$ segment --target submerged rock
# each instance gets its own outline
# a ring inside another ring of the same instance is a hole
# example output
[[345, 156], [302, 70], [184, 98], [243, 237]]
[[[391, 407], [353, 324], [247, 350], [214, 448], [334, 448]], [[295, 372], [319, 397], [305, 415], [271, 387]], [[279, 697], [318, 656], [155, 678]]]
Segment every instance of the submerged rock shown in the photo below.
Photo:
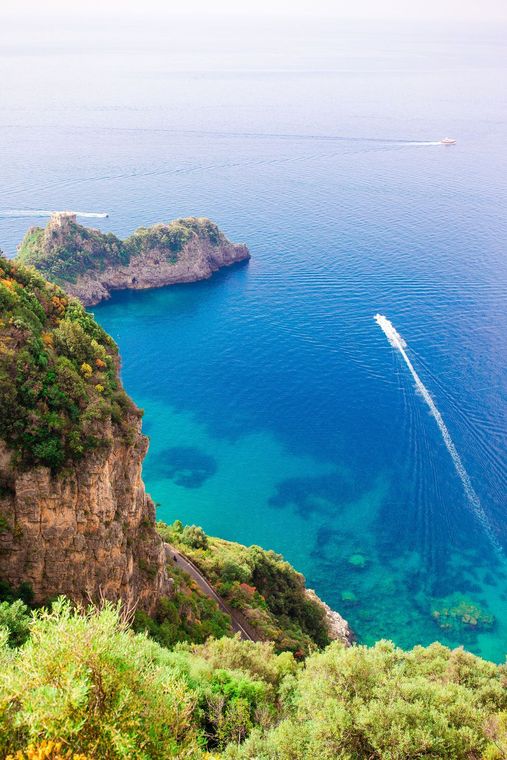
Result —
[[366, 558], [361, 553], [355, 553], [349, 557], [348, 562], [351, 566], [362, 569], [366, 566], [367, 562]]
[[495, 622], [494, 616], [486, 611], [479, 605], [471, 599], [467, 597], [456, 594], [438, 601], [440, 601], [440, 605], [432, 609], [432, 617], [436, 624], [442, 629], [448, 631], [457, 631], [468, 628], [474, 630], [488, 630], [492, 628]]
[[350, 606], [357, 605], [358, 601], [356, 594], [352, 591], [348, 590], [341, 591], [341, 601]]

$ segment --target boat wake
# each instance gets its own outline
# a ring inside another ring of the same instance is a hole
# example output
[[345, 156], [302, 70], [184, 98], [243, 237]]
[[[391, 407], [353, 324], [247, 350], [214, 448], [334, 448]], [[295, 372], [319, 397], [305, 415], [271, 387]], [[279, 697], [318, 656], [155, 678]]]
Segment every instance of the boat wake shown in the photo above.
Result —
[[414, 141], [412, 142], [404, 143], [405, 145], [414, 146], [437, 146], [441, 145], [441, 141]]
[[[7, 210], [5, 211], [0, 211], [0, 216], [7, 217], [50, 217], [56, 211], [42, 210]], [[78, 217], [89, 218], [107, 218], [109, 213], [100, 212], [70, 211], [68, 213], [74, 214]]]
[[496, 552], [502, 556], [502, 549], [495, 536], [479, 498], [473, 487], [469, 476], [463, 464], [445, 423], [430, 393], [420, 378], [406, 352], [407, 344], [390, 321], [383, 315], [377, 313], [373, 318], [384, 333], [391, 346], [399, 351], [415, 382], [417, 388], [427, 404], [437, 424], [446, 447], [453, 461], [457, 473], [461, 481], [469, 503], [475, 515], [481, 524]]

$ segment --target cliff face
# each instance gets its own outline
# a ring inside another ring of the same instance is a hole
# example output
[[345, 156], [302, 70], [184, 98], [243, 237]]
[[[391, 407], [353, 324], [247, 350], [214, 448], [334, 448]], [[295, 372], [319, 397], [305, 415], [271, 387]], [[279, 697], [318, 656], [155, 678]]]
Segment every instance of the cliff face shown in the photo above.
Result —
[[111, 291], [130, 289], [138, 290], [159, 287], [181, 283], [188, 283], [206, 279], [219, 269], [250, 258], [247, 247], [225, 241], [214, 244], [204, 238], [194, 237], [184, 245], [176, 258], [172, 259], [167, 257], [167, 252], [162, 244], [156, 243], [130, 259], [129, 265], [110, 266], [100, 273], [85, 273], [77, 277], [76, 283], [65, 284], [66, 291], [79, 298], [84, 305], [89, 306], [94, 305], [110, 297]]
[[20, 247], [18, 257], [24, 263], [31, 263], [49, 279], [61, 285], [70, 294], [78, 298], [86, 306], [94, 305], [107, 298], [115, 290], [151, 288], [208, 279], [217, 269], [250, 259], [247, 245], [231, 243], [214, 223], [206, 219], [189, 218], [138, 230], [123, 242], [111, 234], [88, 229], [77, 224], [74, 215], [58, 213], [53, 215], [45, 229], [35, 228], [30, 229]]
[[4, 485], [0, 501], [3, 529], [0, 533], [0, 576], [15, 588], [23, 581], [30, 583], [35, 593], [35, 601], [42, 602], [58, 594], [64, 594], [81, 603], [107, 598], [150, 611], [155, 609], [159, 596], [170, 593], [170, 583], [166, 574], [164, 546], [154, 528], [155, 512], [153, 501], [146, 495], [141, 475], [141, 466], [147, 447], [147, 440], [140, 432], [140, 422], [137, 418], [130, 421], [137, 429], [131, 444], [114, 439], [111, 423], [107, 424], [104, 433], [112, 439], [111, 448], [91, 453], [80, 463], [69, 465], [62, 474], [53, 475], [48, 467], [39, 466], [22, 472], [12, 468], [12, 457], [2, 443], [0, 450], [0, 479]]
[[0, 257], [0, 578], [15, 588], [22, 582], [30, 583], [38, 603], [61, 593], [82, 602], [107, 598], [152, 611], [161, 596], [172, 589], [166, 571], [164, 546], [155, 529], [154, 505], [146, 495], [141, 477], [141, 467], [148, 441], [141, 433], [141, 415], [120, 386], [117, 347], [79, 303], [35, 273]]

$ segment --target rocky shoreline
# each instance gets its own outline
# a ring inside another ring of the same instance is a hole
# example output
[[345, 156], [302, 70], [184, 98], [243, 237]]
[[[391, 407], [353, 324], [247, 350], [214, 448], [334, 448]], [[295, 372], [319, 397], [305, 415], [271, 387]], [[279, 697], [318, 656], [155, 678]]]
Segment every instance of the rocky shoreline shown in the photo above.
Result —
[[164, 259], [162, 250], [154, 249], [133, 258], [127, 266], [110, 267], [99, 273], [92, 273], [80, 275], [75, 283], [64, 284], [66, 291], [77, 298], [86, 306], [92, 306], [110, 298], [112, 291], [149, 289], [178, 284], [195, 282], [207, 279], [220, 269], [241, 262], [249, 260], [250, 255], [246, 245], [227, 242], [214, 246], [207, 241], [198, 239], [186, 244], [177, 262], [171, 263]]
[[314, 602], [318, 604], [323, 608], [327, 625], [329, 638], [332, 640], [338, 640], [347, 646], [351, 646], [356, 640], [355, 634], [350, 627], [349, 622], [337, 612], [331, 608], [319, 597], [313, 589], [306, 589], [306, 596]]

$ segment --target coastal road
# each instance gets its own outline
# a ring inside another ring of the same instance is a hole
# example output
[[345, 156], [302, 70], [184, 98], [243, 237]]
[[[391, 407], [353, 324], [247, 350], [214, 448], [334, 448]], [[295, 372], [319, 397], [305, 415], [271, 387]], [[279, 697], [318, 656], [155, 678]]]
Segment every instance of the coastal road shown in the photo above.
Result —
[[[255, 635], [252, 629], [245, 622], [240, 620], [238, 612], [227, 605], [214, 589], [204, 576], [194, 564], [174, 547], [166, 543], [167, 558], [175, 566], [187, 573], [196, 583], [203, 593], [214, 600], [222, 611], [231, 619], [231, 626], [234, 631], [240, 634], [241, 638], [245, 640], [254, 641], [260, 640]], [[249, 628], [250, 632], [246, 629]]]

